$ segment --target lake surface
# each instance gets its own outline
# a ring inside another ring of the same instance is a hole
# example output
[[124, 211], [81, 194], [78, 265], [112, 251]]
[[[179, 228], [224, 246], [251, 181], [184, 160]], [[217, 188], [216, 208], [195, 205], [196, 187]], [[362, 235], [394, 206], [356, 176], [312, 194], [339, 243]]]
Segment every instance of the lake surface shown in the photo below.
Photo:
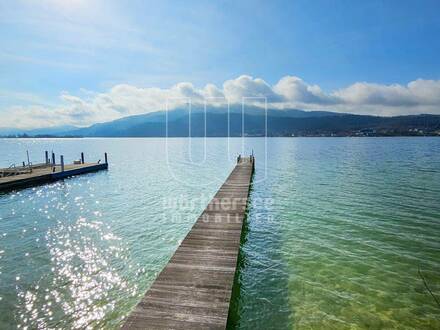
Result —
[[143, 295], [234, 166], [237, 152], [254, 150], [257, 165], [240, 258], [240, 269], [229, 327], [241, 329], [375, 329], [388, 328], [411, 329], [440, 329], [440, 308], [426, 288], [420, 273], [432, 292], [440, 298], [440, 138], [288, 138], [212, 139], [181, 139], [0, 139], [0, 168], [25, 161], [27, 149], [34, 164], [43, 161], [45, 149], [63, 155], [68, 163], [77, 158], [82, 150], [90, 161], [102, 160], [104, 151], [109, 153], [110, 170], [71, 178], [59, 182], [0, 195], [0, 328], [117, 328]]

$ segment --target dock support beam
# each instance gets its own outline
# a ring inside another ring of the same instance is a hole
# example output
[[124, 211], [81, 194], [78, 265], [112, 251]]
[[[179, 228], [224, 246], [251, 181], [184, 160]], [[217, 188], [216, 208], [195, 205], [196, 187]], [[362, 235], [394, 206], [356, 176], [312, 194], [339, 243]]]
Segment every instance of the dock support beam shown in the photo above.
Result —
[[49, 158], [48, 151], [45, 151], [45, 164], [48, 165], [49, 163]]
[[81, 163], [84, 164], [84, 154], [85, 153], [81, 152]]
[[64, 172], [64, 157], [62, 154], [60, 157], [61, 168], [61, 172]]
[[56, 164], [55, 155], [56, 154], [52, 152], [52, 165], [55, 166]]
[[108, 157], [106, 151], [105, 154], [105, 164], [108, 164]]

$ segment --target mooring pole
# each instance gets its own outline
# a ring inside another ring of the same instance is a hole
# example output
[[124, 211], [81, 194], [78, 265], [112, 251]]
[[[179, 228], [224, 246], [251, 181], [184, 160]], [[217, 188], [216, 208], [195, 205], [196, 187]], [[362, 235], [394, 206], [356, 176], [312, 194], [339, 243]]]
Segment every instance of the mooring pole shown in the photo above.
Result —
[[52, 152], [52, 165], [55, 166], [56, 165], [55, 154], [56, 153]]
[[29, 152], [27, 149], [26, 154], [27, 152], [27, 157], [28, 167], [31, 173], [32, 171], [32, 169], [29, 156]]
[[45, 163], [46, 165], [49, 164], [49, 160], [48, 151], [45, 151]]
[[61, 168], [61, 172], [64, 172], [64, 157], [62, 154], [60, 157]]
[[81, 152], [81, 163], [84, 164], [84, 154], [85, 153]]
[[105, 164], [108, 164], [108, 157], [106, 151], [105, 154]]

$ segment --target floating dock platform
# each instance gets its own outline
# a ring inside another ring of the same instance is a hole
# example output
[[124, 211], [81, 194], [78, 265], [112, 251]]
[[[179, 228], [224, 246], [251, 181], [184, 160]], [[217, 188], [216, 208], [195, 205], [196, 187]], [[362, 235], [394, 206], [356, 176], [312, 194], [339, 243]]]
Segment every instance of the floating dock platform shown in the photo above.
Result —
[[81, 154], [81, 159], [72, 164], [64, 164], [63, 156], [60, 157], [60, 164], [56, 164], [54, 154], [52, 154], [52, 161], [49, 160], [46, 151], [46, 162], [44, 163], [33, 165], [29, 164], [18, 167], [12, 167], [4, 169], [0, 169], [0, 192], [9, 191], [56, 181], [72, 176], [108, 169], [108, 165], [107, 154], [105, 154], [105, 163], [87, 163], [84, 162], [84, 153]]
[[254, 157], [244, 158], [239, 156], [235, 167], [227, 179], [207, 206], [165, 267], [156, 279], [150, 288], [123, 325], [122, 329], [226, 329], [229, 307], [236, 269], [243, 223], [245, 217], [249, 194], [254, 168]]

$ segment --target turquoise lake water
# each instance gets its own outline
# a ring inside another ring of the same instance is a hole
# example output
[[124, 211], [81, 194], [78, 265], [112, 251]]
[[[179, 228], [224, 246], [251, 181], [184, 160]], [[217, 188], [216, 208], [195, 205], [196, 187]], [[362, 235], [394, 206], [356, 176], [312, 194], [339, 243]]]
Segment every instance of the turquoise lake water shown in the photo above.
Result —
[[0, 329], [29, 328], [117, 328], [143, 295], [234, 166], [235, 157], [240, 150], [255, 153], [257, 165], [241, 250], [238, 279], [229, 328], [247, 329], [440, 329], [440, 308], [427, 290], [419, 273], [423, 276], [432, 292], [440, 299], [440, 138], [286, 138], [216, 139], [200, 139], [8, 139], [0, 140], [0, 168], [24, 161], [28, 149], [33, 163], [42, 162], [45, 149], [63, 155], [68, 163], [77, 158], [82, 150], [90, 161], [102, 160], [104, 151], [109, 153], [110, 170], [67, 179], [63, 181], [0, 195]]

